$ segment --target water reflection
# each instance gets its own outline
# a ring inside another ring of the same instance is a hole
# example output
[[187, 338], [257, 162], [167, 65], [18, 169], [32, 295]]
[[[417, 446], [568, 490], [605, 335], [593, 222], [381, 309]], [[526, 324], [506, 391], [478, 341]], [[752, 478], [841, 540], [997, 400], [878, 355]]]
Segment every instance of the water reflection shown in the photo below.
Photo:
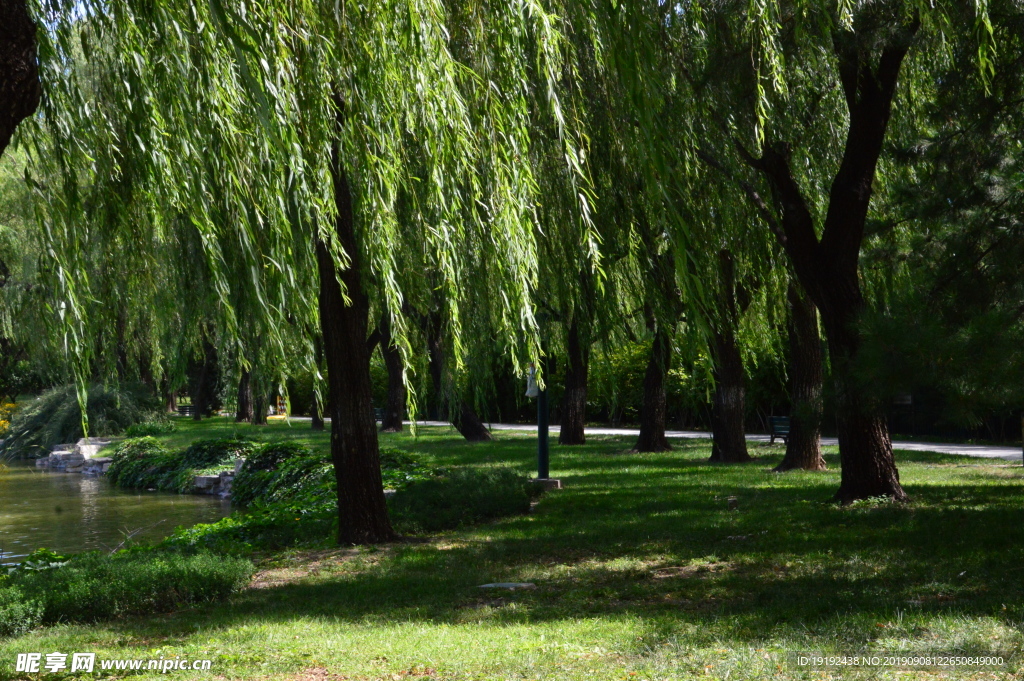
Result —
[[106, 479], [37, 469], [32, 462], [10, 462], [0, 473], [0, 563], [11, 563], [38, 548], [45, 547], [60, 552], [112, 549], [120, 544], [127, 534], [136, 532], [134, 540], [154, 541], [167, 537], [177, 526], [216, 521], [230, 513], [230, 504], [213, 497], [156, 492], [132, 492], [115, 488]]

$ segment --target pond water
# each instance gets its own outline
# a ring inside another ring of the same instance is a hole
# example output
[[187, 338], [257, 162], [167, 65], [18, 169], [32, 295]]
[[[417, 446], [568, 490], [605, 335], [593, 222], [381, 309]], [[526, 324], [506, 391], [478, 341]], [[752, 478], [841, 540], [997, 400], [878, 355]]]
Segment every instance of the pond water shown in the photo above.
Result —
[[126, 534], [138, 531], [131, 541], [157, 541], [171, 534], [176, 527], [216, 521], [231, 513], [230, 503], [211, 496], [189, 495], [150, 491], [127, 491], [116, 488], [103, 477], [92, 477], [74, 473], [51, 472], [36, 468], [33, 462], [12, 461], [0, 470], [0, 563], [12, 563], [38, 548], [45, 547], [60, 553], [112, 549], [124, 541]]

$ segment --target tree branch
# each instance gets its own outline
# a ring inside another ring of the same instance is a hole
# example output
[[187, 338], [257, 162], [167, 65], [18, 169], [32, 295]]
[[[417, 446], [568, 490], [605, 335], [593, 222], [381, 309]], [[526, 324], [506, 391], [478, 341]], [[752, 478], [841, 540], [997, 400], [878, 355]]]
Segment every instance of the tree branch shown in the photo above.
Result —
[[720, 172], [740, 187], [754, 206], [758, 213], [781, 243], [785, 244], [786, 236], [774, 214], [761, 196], [749, 182], [737, 177], [723, 164], [706, 151], [698, 149], [697, 156], [708, 165]]

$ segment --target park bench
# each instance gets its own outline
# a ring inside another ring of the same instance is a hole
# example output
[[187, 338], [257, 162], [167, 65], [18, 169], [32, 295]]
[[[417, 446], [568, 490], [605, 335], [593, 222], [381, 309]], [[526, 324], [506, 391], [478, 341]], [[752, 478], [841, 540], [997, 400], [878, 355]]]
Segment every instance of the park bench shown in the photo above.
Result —
[[787, 443], [790, 430], [790, 417], [782, 416], [769, 416], [770, 428], [770, 444], [774, 444], [775, 438], [778, 437]]
[[384, 415], [384, 408], [374, 408], [374, 419], [377, 421], [383, 421]]
[[179, 405], [177, 408], [177, 413], [181, 416], [194, 416], [194, 407], [190, 405]]

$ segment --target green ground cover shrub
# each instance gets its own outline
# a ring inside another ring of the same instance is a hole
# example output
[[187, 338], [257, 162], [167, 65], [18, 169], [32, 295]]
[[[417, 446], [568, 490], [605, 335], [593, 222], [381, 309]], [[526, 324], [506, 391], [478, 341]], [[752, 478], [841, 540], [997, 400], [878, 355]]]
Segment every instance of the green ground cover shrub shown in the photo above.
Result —
[[173, 549], [207, 549], [227, 554], [243, 554], [257, 550], [274, 550], [292, 547], [327, 547], [333, 545], [337, 532], [337, 511], [334, 499], [312, 506], [296, 503], [277, 503], [264, 507], [257, 507], [244, 511], [238, 511], [218, 522], [177, 529], [162, 545]]
[[161, 486], [167, 473], [173, 469], [174, 461], [173, 455], [165, 449], [159, 441], [152, 437], [128, 438], [119, 444], [111, 456], [112, 460], [106, 476], [111, 483], [121, 488], [148, 488]]
[[[4, 447], [4, 455], [14, 458], [30, 458], [47, 454], [55, 444], [75, 442], [83, 436], [81, 415], [75, 385], [65, 385], [46, 391], [36, 398], [20, 404], [12, 419]], [[88, 389], [87, 408], [90, 436], [118, 435], [134, 424], [152, 419], [153, 412], [158, 405], [146, 386], [125, 385], [116, 387], [94, 384]]]
[[130, 438], [152, 436], [157, 436], [169, 434], [175, 432], [176, 428], [176, 424], [168, 418], [162, 418], [149, 420], [129, 426], [124, 432], [125, 436]]
[[251, 453], [243, 464], [232, 485], [232, 502], [241, 507], [260, 506], [281, 502], [304, 501], [308, 507], [333, 499], [335, 493], [333, 468], [328, 456], [314, 451], [298, 443], [279, 442], [264, 445]]
[[[247, 457], [232, 486], [232, 502], [244, 509], [218, 522], [178, 530], [167, 542], [168, 546], [209, 548], [224, 551], [266, 550], [300, 545], [304, 546], [325, 545], [333, 541], [337, 527], [336, 492], [334, 472], [329, 456], [295, 442], [274, 442], [255, 448]], [[382, 476], [386, 488], [401, 489], [414, 481], [428, 479], [436, 472], [406, 451], [386, 447], [381, 449]]]
[[528, 512], [531, 500], [539, 489], [529, 483], [528, 478], [509, 468], [474, 469], [470, 468], [456, 468], [430, 479], [413, 481], [391, 499], [389, 504], [392, 518], [397, 528], [407, 532], [431, 532], [455, 528], [480, 522]]
[[[191, 555], [166, 551], [143, 550], [123, 552], [110, 556], [97, 553], [87, 553], [71, 557], [51, 569], [16, 569], [8, 580], [24, 597], [20, 620], [11, 615], [15, 622], [29, 622], [33, 613], [32, 608], [41, 608], [41, 621], [45, 623], [68, 622], [88, 622], [131, 615], [173, 611], [192, 604], [221, 600], [247, 584], [255, 568], [248, 560], [204, 552]], [[17, 605], [13, 600], [8, 610], [18, 614]], [[6, 612], [0, 604], [0, 617]]]
[[[329, 454], [314, 451], [298, 443], [279, 442], [267, 444], [255, 449], [247, 458], [232, 485], [232, 501], [241, 507], [264, 506], [276, 503], [292, 503], [312, 507], [327, 502], [333, 505], [336, 497], [334, 472]], [[399, 489], [414, 481], [427, 479], [435, 473], [408, 452], [394, 448], [381, 447], [380, 458], [384, 488]]]
[[38, 624], [42, 618], [43, 607], [36, 601], [26, 599], [21, 589], [11, 586], [0, 586], [0, 637], [15, 636], [22, 634]]
[[153, 437], [129, 438], [118, 445], [112, 456], [112, 461], [106, 477], [121, 488], [133, 488], [156, 489], [183, 493], [191, 491], [194, 477], [200, 474], [210, 474], [230, 467], [235, 458], [247, 455], [256, 449], [257, 444], [249, 440], [234, 438], [206, 439], [193, 442], [183, 453], [170, 453]]

